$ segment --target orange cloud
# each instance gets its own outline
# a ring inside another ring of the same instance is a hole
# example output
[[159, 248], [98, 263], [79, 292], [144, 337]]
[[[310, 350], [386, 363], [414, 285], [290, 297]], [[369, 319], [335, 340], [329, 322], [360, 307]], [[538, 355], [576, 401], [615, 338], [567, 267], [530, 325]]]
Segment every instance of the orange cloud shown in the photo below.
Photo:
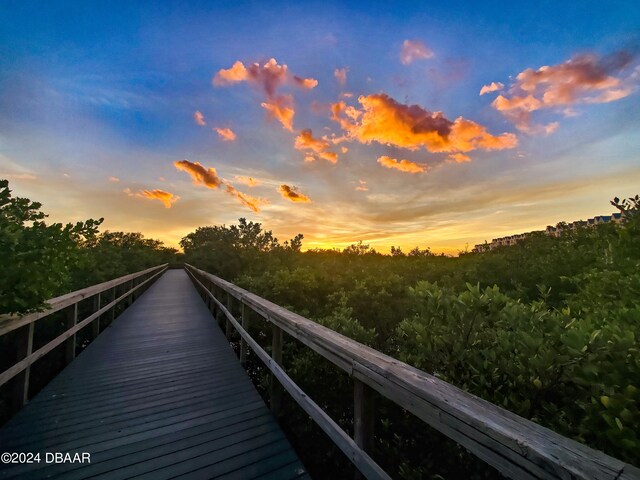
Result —
[[462, 163], [469, 162], [472, 160], [469, 156], [462, 153], [454, 153], [448, 155], [448, 158], [453, 161], [457, 163]]
[[243, 184], [249, 187], [253, 187], [257, 186], [261, 183], [259, 180], [252, 177], [242, 176], [234, 176], [234, 181], [238, 183]]
[[225, 181], [226, 192], [236, 197], [240, 203], [246, 206], [250, 209], [255, 212], [259, 212], [261, 206], [268, 203], [268, 201], [254, 197], [248, 195], [244, 193], [239, 191], [229, 183]]
[[283, 198], [287, 199], [293, 202], [310, 203], [311, 201], [309, 197], [301, 193], [296, 186], [291, 187], [283, 183], [279, 188], [279, 192]]
[[287, 65], [277, 63], [276, 59], [272, 58], [264, 64], [256, 63], [246, 66], [237, 60], [231, 68], [219, 70], [213, 79], [213, 85], [222, 86], [244, 81], [248, 82], [263, 91], [267, 99], [260, 105], [267, 110], [269, 118], [273, 118], [279, 121], [286, 130], [293, 131], [293, 118], [295, 114], [292, 95], [276, 95], [278, 88], [284, 85], [295, 85], [305, 89], [312, 89], [318, 85], [318, 80], [311, 78], [304, 78], [290, 74]]
[[340, 85], [343, 86], [346, 84], [347, 78], [347, 74], [348, 68], [344, 67], [346, 68], [336, 69], [335, 68], [334, 75], [334, 76]]
[[290, 74], [286, 64], [281, 65], [273, 58], [262, 64], [256, 62], [246, 66], [240, 61], [236, 61], [231, 68], [219, 70], [213, 78], [213, 84], [216, 86], [223, 86], [235, 83], [246, 81], [259, 88], [271, 99], [275, 94], [278, 87], [285, 84], [291, 84], [299, 86], [306, 89], [311, 89], [318, 85], [317, 79], [309, 78], [303, 78]]
[[293, 107], [293, 97], [290, 95], [282, 95], [275, 98], [271, 101], [262, 102], [260, 105], [267, 110], [269, 118], [279, 121], [284, 129], [293, 132], [293, 118], [296, 113]]
[[231, 68], [227, 69], [220, 69], [213, 79], [213, 84], [217, 86], [228, 85], [234, 83], [245, 81], [248, 79], [248, 74], [247, 70], [242, 62], [236, 61]]
[[488, 85], [484, 85], [481, 89], [479, 94], [480, 96], [489, 93], [501, 90], [504, 88], [504, 84], [500, 82], [492, 82], [492, 83]]
[[401, 64], [408, 65], [417, 60], [424, 59], [428, 59], [434, 57], [434, 52], [423, 43], [423, 42], [415, 40], [405, 40], [402, 45], [400, 56]]
[[256, 198], [239, 191], [229, 182], [223, 179], [218, 176], [215, 168], [206, 168], [198, 162], [191, 162], [187, 160], [174, 161], [174, 165], [177, 169], [188, 173], [192, 178], [195, 185], [202, 185], [208, 188], [216, 189], [223, 185], [227, 193], [235, 197], [242, 204], [246, 206], [256, 213], [261, 205], [268, 203], [266, 200]]
[[295, 111], [293, 107], [293, 98], [289, 95], [283, 95], [273, 99], [272, 101], [265, 101], [260, 105], [267, 110], [269, 118], [275, 119], [280, 122], [284, 129], [293, 132], [293, 118], [295, 114]]
[[561, 64], [541, 67], [536, 70], [529, 68], [519, 73], [507, 94], [498, 96], [491, 105], [515, 124], [516, 128], [527, 133], [551, 133], [558, 127], [557, 122], [541, 125], [532, 124], [531, 113], [538, 110], [555, 108], [565, 111], [573, 112], [569, 107], [576, 104], [607, 103], [621, 99], [629, 95], [635, 90], [637, 81], [633, 72], [629, 73], [634, 57], [631, 53], [623, 51], [602, 57], [592, 54], [578, 55]]
[[367, 185], [367, 182], [363, 180], [358, 180], [358, 184], [355, 188], [356, 191], [368, 191], [369, 189]]
[[341, 101], [332, 105], [331, 118], [339, 124], [349, 138], [365, 144], [373, 142], [414, 150], [423, 148], [431, 152], [445, 152], [449, 153], [466, 152], [478, 149], [489, 150], [499, 150], [513, 148], [518, 144], [515, 134], [506, 133], [496, 136], [490, 134], [485, 127], [459, 116], [455, 121], [448, 120], [441, 112], [431, 112], [418, 105], [410, 105], [400, 104], [386, 94], [375, 94], [367, 96], [361, 96], [357, 99], [361, 105], [360, 110]]
[[109, 178], [108, 176], [108, 181], [111, 182], [115, 183], [120, 182], [120, 179], [116, 177], [112, 176], [110, 176]]
[[176, 168], [187, 173], [192, 177], [194, 184], [199, 185], [203, 185], [208, 188], [217, 189], [224, 183], [218, 176], [215, 168], [206, 168], [198, 162], [191, 162], [187, 160], [181, 160], [174, 162], [175, 169]]
[[237, 137], [236, 135], [231, 129], [227, 128], [222, 128], [214, 127], [213, 130], [216, 131], [220, 138], [224, 141], [234, 141]]
[[387, 156], [380, 156], [377, 160], [381, 165], [387, 168], [394, 169], [404, 172], [411, 173], [422, 173], [427, 171], [428, 167], [405, 159], [399, 160], [391, 158]]
[[[322, 139], [318, 139], [313, 137], [311, 129], [305, 129], [300, 132], [300, 134], [296, 137], [294, 146], [297, 150], [304, 151], [310, 151], [319, 157], [332, 163], [337, 163], [338, 158], [337, 154], [328, 150], [330, 147], [330, 143]], [[311, 155], [307, 155], [304, 161], [312, 161], [316, 159]]]
[[195, 123], [201, 126], [205, 126], [206, 124], [206, 122], [204, 116], [200, 111], [196, 111], [193, 116]]
[[122, 191], [130, 196], [132, 196], [154, 200], [158, 200], [164, 204], [165, 208], [171, 208], [172, 204], [176, 202], [180, 197], [169, 192], [162, 190], [157, 189], [151, 190], [143, 190], [136, 192], [132, 192], [128, 187]]
[[311, 89], [315, 88], [318, 84], [318, 80], [311, 78], [302, 78], [297, 76], [293, 76], [293, 80], [296, 84], [302, 88], [307, 89]]

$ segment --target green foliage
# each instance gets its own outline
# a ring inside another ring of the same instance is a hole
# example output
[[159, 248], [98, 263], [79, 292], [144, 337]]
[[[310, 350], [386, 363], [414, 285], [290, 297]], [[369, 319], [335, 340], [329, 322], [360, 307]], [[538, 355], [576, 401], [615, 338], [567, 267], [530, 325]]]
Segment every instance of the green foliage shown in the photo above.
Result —
[[45, 214], [40, 211], [41, 204], [25, 198], [13, 197], [7, 180], [0, 180], [0, 272], [0, 313], [22, 313], [42, 309], [45, 300], [63, 291], [70, 286], [70, 272], [79, 265], [82, 260], [81, 243], [94, 237], [102, 220], [92, 220], [64, 225], [57, 223], [48, 225], [44, 222]]
[[25, 198], [13, 197], [7, 180], [0, 180], [0, 313], [11, 314], [21, 314], [42, 309], [46, 300], [52, 297], [163, 263], [174, 261], [177, 250], [164, 247], [160, 241], [145, 239], [138, 233], [109, 232], [97, 233], [103, 219], [80, 222], [64, 225], [60, 223], [47, 224], [44, 219], [48, 216], [41, 211], [41, 204]]
[[239, 225], [225, 226], [210, 226], [197, 228], [195, 232], [189, 234], [181, 240], [180, 244], [188, 261], [210, 272], [231, 280], [236, 278], [240, 273], [266, 271], [266, 267], [275, 268], [283, 262], [287, 262], [292, 256], [299, 252], [302, 244], [303, 235], [299, 234], [292, 239], [281, 244], [273, 235], [271, 231], [263, 231], [260, 223], [248, 222], [243, 218], [239, 218]]
[[[535, 235], [516, 246], [506, 247], [482, 254], [466, 253], [454, 258], [433, 255], [429, 249], [414, 248], [407, 254], [395, 246], [390, 255], [382, 255], [361, 242], [339, 250], [287, 251], [267, 241], [237, 245], [246, 226], [213, 228], [215, 241], [198, 241], [198, 249], [184, 244], [187, 261], [220, 274], [254, 292], [326, 326], [438, 376], [444, 380], [507, 409], [625, 461], [640, 465], [640, 351], [640, 218], [637, 198], [612, 202], [623, 213], [623, 227], [609, 224], [567, 231], [559, 238]], [[394, 476], [407, 479], [456, 478], [466, 472], [469, 478], [495, 478], [495, 472], [474, 460], [458, 446], [416, 426], [416, 420], [384, 403], [379, 407], [378, 456]], [[348, 378], [337, 374], [336, 368], [305, 348], [292, 342], [285, 357], [286, 367], [294, 379], [346, 429], [351, 428], [352, 394]], [[306, 461], [325, 474], [334, 454], [304, 449]], [[305, 434], [311, 435], [305, 417], [288, 412]], [[271, 238], [271, 232], [262, 232], [259, 224], [251, 225], [252, 238]], [[338, 470], [330, 472], [334, 478], [348, 478]], [[229, 246], [223, 234], [234, 240]]]

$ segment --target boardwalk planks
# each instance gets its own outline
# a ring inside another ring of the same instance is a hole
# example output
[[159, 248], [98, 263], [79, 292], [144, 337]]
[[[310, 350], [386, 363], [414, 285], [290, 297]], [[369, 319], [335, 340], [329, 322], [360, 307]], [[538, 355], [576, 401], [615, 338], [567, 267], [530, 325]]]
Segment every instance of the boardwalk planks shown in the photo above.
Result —
[[42, 478], [52, 476], [65, 479], [102, 478], [129, 478], [134, 475], [156, 479], [181, 475], [185, 478], [250, 478], [273, 475], [283, 479], [308, 478], [300, 462], [234, 354], [222, 332], [199, 297], [184, 271], [169, 270], [21, 411], [0, 430], [1, 451], [31, 452], [90, 452], [91, 464], [58, 464], [0, 465], [0, 478]]

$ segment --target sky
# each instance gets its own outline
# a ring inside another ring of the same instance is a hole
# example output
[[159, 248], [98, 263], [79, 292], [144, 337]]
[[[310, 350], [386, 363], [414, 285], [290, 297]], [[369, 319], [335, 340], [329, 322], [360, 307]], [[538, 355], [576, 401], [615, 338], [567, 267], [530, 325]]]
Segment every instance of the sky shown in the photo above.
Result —
[[103, 230], [137, 231], [173, 246], [199, 226], [232, 224], [242, 217], [261, 223], [283, 241], [303, 232], [303, 248], [342, 248], [360, 240], [385, 253], [393, 245], [455, 254], [492, 238], [539, 229], [558, 223], [612, 213], [611, 198], [640, 194], [640, 8], [636, 2], [518, 2], [329, 2], [161, 2], [22, 1], [0, 2], [0, 178], [8, 178], [14, 194], [42, 202], [50, 221], [68, 222], [104, 217]]

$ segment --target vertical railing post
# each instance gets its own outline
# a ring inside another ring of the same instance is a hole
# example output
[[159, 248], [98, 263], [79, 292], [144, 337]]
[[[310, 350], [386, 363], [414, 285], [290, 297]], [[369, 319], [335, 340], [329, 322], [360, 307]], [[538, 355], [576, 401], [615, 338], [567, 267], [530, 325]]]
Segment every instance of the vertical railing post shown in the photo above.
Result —
[[[109, 323], [112, 323], [115, 317], [115, 311], [116, 305], [113, 305], [110, 310], [109, 313], [110, 318]], [[116, 298], [116, 288], [115, 286], [110, 289], [110, 300], [111, 302], [115, 300]]]
[[[91, 339], [93, 340], [99, 335], [100, 329], [100, 316], [99, 316], [91, 322]], [[97, 312], [101, 307], [101, 294], [97, 293], [93, 298], [93, 313]]]
[[[216, 307], [218, 306], [216, 305], [215, 313], [214, 316], [216, 320], [217, 324], [217, 325], [221, 327], [221, 321], [223, 314], [221, 309]], [[218, 286], [214, 287], [212, 292], [220, 302], [222, 299], [220, 295], [219, 296], [219, 291]]]
[[[227, 300], [226, 305], [227, 309], [232, 316], [233, 314], [233, 299], [232, 295], [228, 292], [227, 293]], [[227, 317], [226, 319], [225, 334], [228, 341], [231, 337], [232, 333], [232, 327], [231, 323]]]
[[[127, 298], [126, 305], [127, 307], [132, 305], [132, 304], [134, 300], [134, 293], [130, 293]], [[133, 279], [128, 282], [127, 289], [127, 291], [131, 291], [133, 289], [134, 285], [134, 279]]]
[[[13, 397], [13, 410], [17, 411], [28, 402], [30, 374], [30, 366], [29, 366], [15, 377]], [[34, 322], [32, 322], [18, 330], [17, 347], [17, 360], [19, 361], [31, 355], [33, 350]]]
[[[370, 455], [373, 453], [374, 445], [374, 401], [373, 390], [367, 385], [357, 379], [354, 379], [354, 441], [359, 447]], [[355, 476], [356, 480], [363, 478], [360, 472], [357, 471]]]
[[[282, 399], [282, 386], [271, 372], [270, 379], [270, 405], [271, 411], [275, 416], [280, 415]], [[282, 329], [275, 325], [272, 326], [272, 350], [271, 354], [273, 361], [280, 365], [282, 364], [283, 333]]]
[[[76, 335], [75, 333], [67, 339], [65, 343], [65, 361], [67, 365], [75, 358], [76, 346]], [[78, 316], [78, 303], [75, 303], [67, 309], [66, 330], [73, 328], [77, 324]]]
[[209, 311], [211, 312], [212, 310], [213, 301], [209, 295], [209, 293], [212, 293], [212, 287], [211, 282], [206, 280], [207, 279], [203, 279], [202, 285], [204, 286], [206, 296], [205, 299], [205, 303]]
[[[249, 326], [249, 322], [250, 308], [246, 307], [245, 303], [241, 301], [241, 324], [243, 329], [248, 333]], [[243, 367], [246, 367], [247, 346], [246, 342], [243, 337], [241, 337], [240, 346], [240, 362]]]

